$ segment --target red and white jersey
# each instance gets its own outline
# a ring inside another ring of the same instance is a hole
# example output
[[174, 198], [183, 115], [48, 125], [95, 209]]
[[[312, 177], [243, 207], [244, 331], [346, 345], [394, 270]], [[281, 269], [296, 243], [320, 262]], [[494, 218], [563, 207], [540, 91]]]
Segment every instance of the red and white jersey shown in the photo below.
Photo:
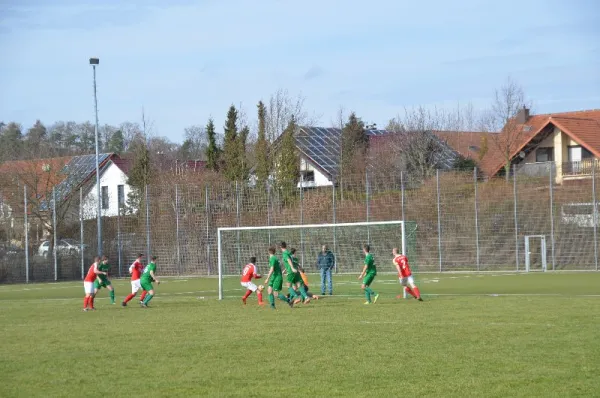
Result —
[[140, 261], [136, 259], [134, 263], [130, 266], [129, 271], [131, 274], [131, 281], [139, 280], [143, 271], [143, 266]]
[[408, 261], [408, 258], [404, 255], [401, 254], [396, 256], [395, 255], [394, 262], [397, 266], [399, 269], [399, 274], [398, 276], [403, 278], [411, 276], [412, 274]]
[[97, 264], [95, 263], [93, 263], [90, 267], [86, 276], [84, 280], [86, 282], [93, 282], [96, 280], [97, 276], [96, 272], [97, 268]]
[[254, 278], [258, 278], [258, 275], [256, 271], [256, 267], [253, 263], [248, 263], [244, 268], [242, 272], [241, 282], [249, 282]]

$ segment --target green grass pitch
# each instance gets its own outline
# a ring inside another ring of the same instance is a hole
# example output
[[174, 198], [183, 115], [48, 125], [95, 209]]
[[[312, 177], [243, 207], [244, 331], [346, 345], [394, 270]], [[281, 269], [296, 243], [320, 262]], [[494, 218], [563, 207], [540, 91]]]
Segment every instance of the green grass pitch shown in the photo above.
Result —
[[[236, 277], [224, 280], [226, 300], [216, 301], [216, 278], [164, 279], [149, 309], [140, 309], [136, 298], [127, 308], [110, 304], [106, 290], [99, 292], [95, 312], [82, 313], [83, 286], [81, 282], [0, 286], [0, 375], [0, 396], [89, 397], [119, 396], [301, 397], [397, 396], [428, 397], [538, 397], [599, 396], [600, 384], [600, 273], [550, 273], [538, 274], [420, 274], [417, 280], [426, 301], [395, 299], [400, 290], [394, 274], [378, 275], [372, 287], [382, 295], [377, 303], [366, 307], [355, 275], [334, 276], [335, 295], [292, 309], [278, 301], [278, 311], [257, 307], [254, 294], [244, 308], [239, 300], [243, 292]], [[113, 280], [119, 303], [130, 289], [128, 280]], [[318, 288], [317, 277], [311, 275], [312, 288]]]

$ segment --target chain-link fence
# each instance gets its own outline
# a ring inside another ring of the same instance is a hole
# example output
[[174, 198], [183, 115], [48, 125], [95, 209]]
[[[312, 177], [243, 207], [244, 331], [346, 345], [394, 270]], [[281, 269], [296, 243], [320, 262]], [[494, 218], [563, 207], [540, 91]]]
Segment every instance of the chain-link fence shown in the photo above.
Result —
[[[274, 187], [258, 188], [239, 183], [195, 182], [174, 178], [155, 186], [149, 186], [127, 199], [102, 195], [102, 252], [111, 259], [113, 276], [127, 276], [127, 268], [139, 253], [158, 256], [161, 275], [215, 275], [217, 271], [217, 227], [264, 226], [403, 220], [416, 223], [416, 246], [410, 262], [421, 271], [489, 271], [560, 270], [598, 270], [598, 210], [595, 171], [557, 185], [556, 170], [549, 166], [541, 173], [538, 166], [533, 174], [522, 168], [511, 173], [509, 177], [484, 180], [476, 170], [438, 172], [424, 181], [405, 172], [398, 175], [363, 175], [345, 179], [334, 185], [283, 192]], [[89, 190], [81, 189], [59, 199], [48, 197], [41, 209], [39, 203], [29, 196], [27, 187], [12, 192], [12, 205], [0, 201], [0, 282], [9, 283], [72, 280], [81, 279], [98, 251], [96, 210], [98, 204]], [[301, 259], [315, 257], [319, 247], [300, 247], [296, 241]], [[264, 238], [275, 244], [277, 237], [269, 235]], [[118, 203], [116, 211], [111, 212], [112, 202]]]

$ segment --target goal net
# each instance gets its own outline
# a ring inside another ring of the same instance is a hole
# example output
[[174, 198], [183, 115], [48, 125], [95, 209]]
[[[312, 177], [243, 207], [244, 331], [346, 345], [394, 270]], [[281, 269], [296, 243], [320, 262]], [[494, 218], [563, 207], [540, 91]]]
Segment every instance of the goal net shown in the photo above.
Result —
[[227, 276], [238, 276], [251, 257], [257, 257], [256, 265], [259, 273], [266, 275], [268, 271], [268, 247], [275, 246], [280, 257], [279, 242], [286, 241], [288, 249], [295, 248], [300, 265], [308, 272], [316, 272], [318, 254], [326, 244], [335, 256], [335, 273], [361, 272], [363, 264], [362, 244], [369, 244], [375, 257], [378, 268], [381, 272], [394, 272], [392, 264], [392, 248], [397, 247], [411, 259], [411, 268], [415, 269], [415, 236], [416, 226], [415, 222], [391, 221], [367, 222], [350, 223], [246, 227], [235, 227], [219, 228], [217, 232], [218, 256], [219, 300], [223, 298], [223, 278]]

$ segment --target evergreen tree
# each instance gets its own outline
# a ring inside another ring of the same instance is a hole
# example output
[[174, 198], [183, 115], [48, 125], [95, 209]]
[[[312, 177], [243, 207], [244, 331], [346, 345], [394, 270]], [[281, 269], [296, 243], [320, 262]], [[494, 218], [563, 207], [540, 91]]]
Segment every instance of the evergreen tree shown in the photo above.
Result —
[[190, 139], [186, 139], [182, 144], [179, 149], [178, 152], [178, 158], [186, 160], [187, 159], [191, 159], [192, 155], [193, 145], [192, 141]]
[[344, 179], [353, 174], [363, 174], [365, 163], [365, 159], [368, 147], [368, 137], [365, 130], [363, 121], [352, 112], [349, 117], [347, 122], [342, 130], [341, 139], [341, 147], [340, 174]]
[[226, 178], [231, 181], [236, 181], [240, 175], [240, 162], [237, 124], [238, 112], [233, 104], [228, 111], [226, 123], [224, 129], [224, 142], [223, 146], [224, 164], [224, 173]]
[[127, 183], [132, 188], [128, 196], [127, 203], [127, 212], [131, 214], [137, 210], [141, 210], [145, 200], [143, 200], [146, 187], [150, 184], [154, 175], [151, 165], [150, 152], [146, 144], [141, 142], [133, 147], [134, 161], [131, 170], [130, 170]]
[[108, 152], [113, 153], [120, 154], [124, 152], [124, 136], [122, 131], [120, 130], [116, 130], [111, 136], [108, 142], [107, 147]]
[[294, 117], [292, 117], [287, 127], [282, 134], [281, 139], [277, 153], [276, 164], [276, 182], [282, 198], [288, 204], [294, 196], [298, 181], [299, 173], [299, 158], [297, 153], [295, 137], [295, 132], [297, 128], [296, 122]]
[[0, 159], [5, 161], [10, 160], [17, 160], [21, 156], [23, 147], [23, 137], [21, 127], [17, 123], [11, 122], [3, 127], [0, 137]]
[[207, 168], [214, 171], [219, 171], [220, 167], [220, 159], [221, 151], [217, 144], [215, 126], [213, 121], [211, 117], [208, 122], [206, 127], [206, 131], [208, 143], [206, 150]]
[[249, 172], [248, 168], [246, 152], [247, 140], [250, 133], [249, 127], [244, 126], [238, 135], [238, 154], [239, 158], [238, 163], [239, 165], [238, 170], [238, 174], [235, 181], [247, 181]]
[[258, 104], [258, 137], [255, 149], [256, 155], [256, 176], [259, 187], [266, 188], [266, 184], [268, 180], [271, 168], [269, 157], [269, 144], [266, 137], [266, 108], [261, 100]]
[[47, 146], [47, 131], [46, 127], [42, 124], [40, 120], [37, 120], [35, 124], [30, 128], [28, 130], [26, 135], [25, 144], [26, 151], [29, 157], [35, 158], [52, 157], [44, 150]]

